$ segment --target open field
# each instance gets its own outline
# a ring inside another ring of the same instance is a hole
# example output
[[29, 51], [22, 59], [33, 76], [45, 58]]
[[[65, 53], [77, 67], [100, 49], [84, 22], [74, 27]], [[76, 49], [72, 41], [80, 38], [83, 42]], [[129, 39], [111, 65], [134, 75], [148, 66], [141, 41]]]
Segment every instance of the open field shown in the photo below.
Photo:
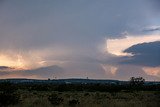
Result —
[[[54, 106], [61, 107], [67, 107], [71, 106], [82, 107], [129, 107], [159, 107], [160, 103], [160, 92], [150, 91], [151, 92], [146, 91], [128, 92], [119, 92], [115, 93], [103, 92], [56, 92], [38, 91], [22, 91], [20, 90], [16, 92], [19, 96], [20, 94], [20, 100], [22, 100], [18, 103], [19, 104], [7, 106], [10, 107], [56, 107]], [[48, 100], [49, 96], [52, 96], [54, 101], [51, 101], [55, 104], [50, 104], [52, 103]], [[58, 98], [61, 98], [62, 100], [63, 101], [59, 101]]]
[[155, 82], [154, 84], [150, 84], [146, 85], [142, 84], [130, 84], [132, 83], [126, 84], [127, 83], [122, 84], [104, 83], [89, 83], [85, 84], [81, 83], [72, 83], [68, 84], [64, 83], [51, 83], [50, 81], [45, 83], [43, 81], [41, 82], [26, 82], [22, 83], [21, 80], [17, 83], [12, 83], [8, 81], [6, 82], [1, 82], [0, 85], [0, 107], [159, 107], [160, 103], [160, 85]]

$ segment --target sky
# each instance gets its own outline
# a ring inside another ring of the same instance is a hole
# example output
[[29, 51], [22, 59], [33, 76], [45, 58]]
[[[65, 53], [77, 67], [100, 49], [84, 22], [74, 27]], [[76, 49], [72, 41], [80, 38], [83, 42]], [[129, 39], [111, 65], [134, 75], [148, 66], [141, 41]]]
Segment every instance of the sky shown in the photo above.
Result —
[[160, 0], [83, 0], [0, 0], [0, 78], [34, 78], [38, 79], [57, 78], [81, 78], [102, 79], [110, 79], [129, 80], [129, 78], [133, 76], [137, 77], [141, 76], [148, 80], [160, 81], [160, 4]]

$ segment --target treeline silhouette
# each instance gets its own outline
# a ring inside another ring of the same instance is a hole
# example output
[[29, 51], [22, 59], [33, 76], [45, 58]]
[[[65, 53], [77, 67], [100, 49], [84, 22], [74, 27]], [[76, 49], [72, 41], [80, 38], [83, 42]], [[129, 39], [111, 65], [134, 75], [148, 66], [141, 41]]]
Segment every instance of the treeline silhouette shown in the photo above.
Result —
[[40, 84], [24, 83], [20, 83], [16, 84], [7, 82], [0, 83], [0, 91], [6, 93], [11, 93], [17, 90], [21, 90], [34, 91], [32, 90], [39, 91], [61, 91], [59, 92], [68, 91], [86, 91], [92, 92], [96, 91], [105, 92], [110, 92], [127, 91], [132, 91], [136, 90], [143, 91], [160, 91], [160, 84], [157, 84], [145, 85], [142, 83], [135, 83], [132, 81], [131, 81], [127, 84], [104, 84], [96, 83], [92, 84], [94, 83], [84, 84], [54, 84], [50, 83], [46, 84]]

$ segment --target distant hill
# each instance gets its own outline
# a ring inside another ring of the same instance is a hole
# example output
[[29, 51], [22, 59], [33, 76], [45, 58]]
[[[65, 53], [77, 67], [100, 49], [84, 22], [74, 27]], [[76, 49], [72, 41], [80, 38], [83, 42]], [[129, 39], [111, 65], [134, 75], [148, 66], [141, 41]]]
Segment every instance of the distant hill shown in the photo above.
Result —
[[[8, 79], [0, 79], [0, 83], [5, 82], [16, 83], [14, 84], [25, 83], [40, 84], [114, 84], [116, 85], [117, 83], [117, 85], [126, 84], [130, 82], [128, 81], [112, 80], [109, 80], [105, 79], [107, 80], [97, 79], [81, 79], [77, 78], [63, 79], [55, 79], [49, 80], [51, 79], [47, 80], [34, 79], [18, 78], [10, 78]], [[148, 85], [151, 84], [160, 84], [160, 82], [148, 81], [147, 81], [144, 83]]]

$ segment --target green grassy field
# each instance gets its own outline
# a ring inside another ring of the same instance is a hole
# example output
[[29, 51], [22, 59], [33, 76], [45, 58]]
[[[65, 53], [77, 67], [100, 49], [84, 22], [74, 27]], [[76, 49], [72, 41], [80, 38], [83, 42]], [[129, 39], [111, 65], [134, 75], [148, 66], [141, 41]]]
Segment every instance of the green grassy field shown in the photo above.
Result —
[[[159, 107], [160, 105], [160, 92], [156, 91], [143, 91], [125, 92], [111, 92], [113, 93], [105, 92], [62, 92], [58, 92], [52, 91], [54, 92], [44, 91], [23, 91], [19, 90], [14, 93], [17, 93], [19, 96], [20, 94], [20, 102], [18, 103], [19, 104], [7, 106], [10, 107], [71, 107], [69, 106], [74, 107]], [[52, 104], [48, 99], [48, 98], [50, 95], [53, 99], [52, 103], [58, 102], [58, 104]], [[57, 99], [59, 98], [63, 100], [61, 100]]]

